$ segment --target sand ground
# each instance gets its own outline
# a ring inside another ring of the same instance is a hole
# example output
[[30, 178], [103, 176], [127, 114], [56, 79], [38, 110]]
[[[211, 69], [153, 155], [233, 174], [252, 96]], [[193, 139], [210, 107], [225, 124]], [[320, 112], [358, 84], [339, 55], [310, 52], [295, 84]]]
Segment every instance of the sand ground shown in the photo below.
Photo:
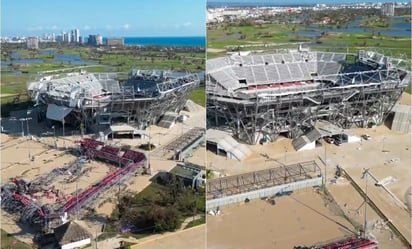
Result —
[[207, 232], [208, 248], [214, 249], [223, 248], [293, 248], [293, 246], [304, 245], [308, 246], [321, 241], [339, 238], [343, 236], [351, 235], [356, 232], [352, 225], [346, 220], [335, 214], [329, 209], [325, 205], [320, 195], [311, 188], [306, 190], [302, 190], [291, 195], [277, 198], [274, 206], [263, 200], [253, 200], [251, 203], [234, 205], [222, 208], [220, 216], [207, 216]]
[[146, 239], [148, 240], [142, 240], [140, 243], [130, 248], [149, 249], [155, 248], [158, 249], [181, 248], [206, 249], [206, 225], [200, 225], [186, 230], [182, 230], [178, 232], [161, 235], [151, 238]]
[[[342, 166], [363, 189], [364, 182], [361, 178], [363, 168], [369, 168], [371, 173], [380, 180], [388, 176], [396, 177], [397, 181], [386, 186], [398, 199], [406, 205], [406, 194], [411, 185], [411, 133], [405, 134], [392, 131], [383, 125], [378, 127], [370, 129], [359, 128], [351, 129], [351, 133], [357, 135], [368, 134], [373, 138], [371, 140], [337, 146], [329, 144], [309, 151], [295, 152], [291, 145], [291, 140], [285, 138], [273, 144], [248, 146], [254, 152], [251, 156], [241, 162], [218, 156], [207, 150], [207, 163], [208, 167], [218, 172], [216, 175], [231, 175], [289, 164], [305, 161], [315, 160], [324, 172], [325, 171], [324, 160], [326, 154], [328, 186], [331, 190], [331, 194], [345, 211], [344, 205], [348, 206], [353, 194], [358, 194], [350, 184], [344, 188], [331, 185], [329, 181], [334, 176], [336, 164]], [[374, 186], [374, 182], [370, 180], [368, 194], [381, 210], [399, 228], [406, 238], [411, 238], [410, 212], [403, 209], [396, 205], [394, 199], [381, 188]], [[213, 241], [220, 245], [229, 244], [230, 238], [236, 243], [239, 238], [230, 237], [230, 234], [243, 233], [244, 228], [240, 225], [247, 220], [260, 217], [260, 214], [253, 214], [254, 211], [249, 210], [244, 212], [234, 211], [232, 221], [228, 218], [228, 226], [224, 225], [215, 228], [222, 237], [208, 237], [208, 245], [213, 245]], [[375, 231], [371, 233], [381, 242], [391, 237], [390, 232], [379, 232]], [[265, 236], [257, 236], [259, 243], [269, 243], [270, 234]], [[333, 239], [333, 236], [318, 236], [317, 241]], [[210, 234], [209, 224], [213, 226], [214, 217], [208, 220], [208, 231]], [[351, 204], [351, 208], [362, 203], [361, 199]], [[377, 221], [378, 217], [370, 217], [370, 224]], [[398, 158], [397, 162], [389, 163], [389, 159]], [[260, 232], [265, 233], [266, 228], [257, 228]], [[288, 232], [282, 230], [283, 236], [287, 236]], [[381, 248], [393, 248], [390, 244]], [[315, 223], [307, 224], [312, 227]], [[397, 244], [402, 248], [398, 239]], [[362, 212], [358, 215], [363, 217]], [[360, 224], [364, 223], [360, 219]]]

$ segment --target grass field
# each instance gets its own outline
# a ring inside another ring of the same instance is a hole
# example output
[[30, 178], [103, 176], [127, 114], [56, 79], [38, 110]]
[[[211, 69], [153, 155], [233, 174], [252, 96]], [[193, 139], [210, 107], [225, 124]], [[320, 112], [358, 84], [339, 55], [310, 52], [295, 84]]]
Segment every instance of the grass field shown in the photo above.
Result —
[[196, 226], [203, 224], [205, 224], [206, 220], [206, 218], [204, 217], [200, 219], [197, 219], [188, 223], [184, 229], [186, 229]]
[[190, 94], [189, 99], [190, 99], [194, 102], [204, 107], [205, 107], [205, 87], [201, 87], [197, 89]]
[[[296, 24], [285, 25], [271, 24], [266, 24], [258, 26], [251, 25], [247, 26], [234, 25], [210, 27], [207, 32], [207, 45], [208, 51], [207, 58], [212, 58], [224, 55], [224, 52], [214, 52], [209, 49], [227, 49], [231, 47], [241, 50], [271, 50], [281, 48], [298, 48], [296, 43], [305, 42], [311, 42], [314, 44], [333, 49], [348, 49], [350, 53], [360, 49], [373, 49], [394, 56], [404, 55], [408, 58], [411, 58], [411, 38], [386, 36], [380, 35], [378, 31], [373, 34], [365, 33], [338, 33], [339, 30], [333, 33], [326, 33], [319, 38], [315, 37], [299, 36], [297, 31], [304, 30], [304, 26]], [[246, 46], [245, 48], [235, 48], [238, 46]], [[252, 47], [247, 47], [251, 45], [255, 45]]]
[[407, 88], [406, 87], [405, 92], [410, 93], [408, 94], [412, 94], [412, 86], [410, 83]]
[[163, 69], [182, 70], [195, 71], [200, 70], [204, 70], [204, 63], [195, 63], [191, 62], [201, 59], [201, 55], [197, 54], [198, 55], [191, 54], [179, 55], [175, 58], [170, 58], [164, 57], [157, 53], [150, 53], [152, 54], [132, 55], [104, 54], [99, 58], [95, 60], [100, 64], [115, 67], [117, 72], [124, 71], [129, 71], [131, 68], [136, 67], [143, 69]]
[[[205, 53], [186, 53], [180, 52], [166, 57], [164, 52], [155, 51], [151, 52], [149, 51], [139, 52], [134, 54], [125, 52], [121, 54], [105, 53], [100, 55], [96, 55], [92, 48], [76, 47], [73, 48], [50, 48], [57, 50], [56, 54], [80, 55], [83, 60], [89, 61], [93, 61], [98, 65], [88, 66], [84, 69], [89, 72], [123, 72], [125, 76], [133, 67], [144, 69], [170, 69], [184, 71], [196, 72], [200, 70], [205, 70]], [[39, 72], [45, 71], [76, 68], [80, 65], [53, 64], [54, 54], [36, 52], [25, 49], [19, 49], [13, 52], [20, 53], [20, 59], [43, 59], [45, 63], [37, 63], [20, 65], [11, 63], [10, 68], [2, 69], [0, 82], [1, 104], [12, 103], [15, 99], [15, 95], [21, 94], [20, 102], [24, 102], [28, 100], [27, 91], [27, 81], [34, 80]], [[198, 92], [193, 95], [193, 101], [204, 104], [204, 97]], [[20, 75], [15, 73], [20, 71]]]

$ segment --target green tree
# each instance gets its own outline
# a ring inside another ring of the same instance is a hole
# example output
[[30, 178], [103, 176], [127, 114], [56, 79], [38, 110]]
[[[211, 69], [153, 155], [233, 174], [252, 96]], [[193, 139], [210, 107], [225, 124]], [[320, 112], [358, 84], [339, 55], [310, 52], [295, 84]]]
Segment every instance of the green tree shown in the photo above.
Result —
[[173, 231], [177, 229], [180, 225], [181, 223], [181, 217], [180, 213], [177, 209], [172, 206], [168, 207], [163, 207], [155, 206], [150, 212], [150, 216], [154, 222], [154, 226], [155, 230], [160, 232], [167, 231]]

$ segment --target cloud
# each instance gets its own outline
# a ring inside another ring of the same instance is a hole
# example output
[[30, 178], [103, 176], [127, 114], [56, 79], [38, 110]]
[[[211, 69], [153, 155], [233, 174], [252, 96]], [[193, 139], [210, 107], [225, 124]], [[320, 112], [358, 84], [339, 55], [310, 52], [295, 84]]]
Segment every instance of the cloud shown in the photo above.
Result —
[[130, 29], [130, 24], [125, 24], [124, 23], [123, 28], [126, 30]]
[[88, 25], [85, 25], [83, 28], [83, 30], [90, 30], [92, 28]]
[[113, 27], [111, 25], [107, 25], [105, 26], [106, 30], [111, 30]]
[[193, 24], [190, 22], [186, 22], [182, 24], [175, 25], [175, 28], [180, 29], [184, 28], [183, 29], [191, 27]]
[[35, 27], [29, 27], [28, 30], [31, 31], [40, 31], [44, 29], [42, 26], [37, 26]]

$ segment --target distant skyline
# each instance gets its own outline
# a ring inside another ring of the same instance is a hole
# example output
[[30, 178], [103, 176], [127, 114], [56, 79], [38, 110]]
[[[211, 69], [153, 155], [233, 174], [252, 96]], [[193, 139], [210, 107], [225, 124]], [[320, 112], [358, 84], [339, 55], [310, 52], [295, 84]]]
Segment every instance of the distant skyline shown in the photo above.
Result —
[[87, 36], [91, 34], [100, 34], [106, 37], [125, 36], [151, 37], [156, 36], [205, 36], [205, 0], [180, 0], [176, 1], [162, 0], [137, 1], [133, 0], [100, 1], [96, 0], [39, 0], [35, 1], [19, 0], [1, 0], [1, 36], [39, 36], [52, 33], [59, 34], [63, 31], [67, 32], [78, 27], [82, 36]]
[[214, 3], [262, 3], [274, 5], [278, 4], [281, 5], [286, 5], [290, 4], [292, 5], [296, 5], [303, 4], [301, 5], [320, 4], [344, 4], [365, 3], [377, 3], [382, 2], [380, 3], [391, 2], [398, 2], [396, 3], [410, 2], [410, 0], [397, 0], [393, 1], [385, 0], [380, 1], [362, 0], [276, 0], [278, 1], [270, 0], [211, 0], [207, 2]]

